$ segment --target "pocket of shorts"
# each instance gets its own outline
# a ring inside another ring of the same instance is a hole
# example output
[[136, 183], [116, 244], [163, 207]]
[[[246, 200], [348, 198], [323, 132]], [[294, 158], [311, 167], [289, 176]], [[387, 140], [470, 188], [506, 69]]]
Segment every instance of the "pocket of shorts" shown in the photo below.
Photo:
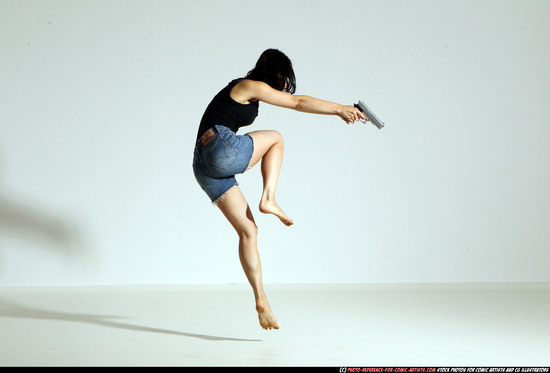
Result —
[[217, 137], [219, 138], [213, 139], [215, 141], [210, 148], [207, 153], [206, 158], [206, 162], [211, 165], [221, 169], [225, 170], [229, 168], [234, 164], [237, 159], [238, 155], [238, 149], [231, 144], [226, 141], [221, 137]]

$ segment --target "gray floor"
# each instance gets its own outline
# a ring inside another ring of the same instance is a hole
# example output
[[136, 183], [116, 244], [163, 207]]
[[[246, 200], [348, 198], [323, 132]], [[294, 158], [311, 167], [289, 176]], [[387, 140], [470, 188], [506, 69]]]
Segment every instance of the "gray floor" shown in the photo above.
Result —
[[279, 331], [265, 331], [258, 326], [251, 290], [245, 285], [161, 286], [34, 288], [0, 288], [0, 366], [501, 366], [550, 366], [550, 284], [470, 284], [408, 285], [278, 285], [266, 286], [272, 307], [281, 327]]

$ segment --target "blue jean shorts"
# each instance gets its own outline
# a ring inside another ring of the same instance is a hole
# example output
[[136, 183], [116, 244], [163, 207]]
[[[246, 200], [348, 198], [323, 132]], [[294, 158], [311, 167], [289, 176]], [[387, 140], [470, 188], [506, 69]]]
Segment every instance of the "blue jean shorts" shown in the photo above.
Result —
[[246, 135], [238, 135], [227, 127], [217, 125], [211, 128], [214, 132], [214, 136], [210, 138], [205, 146], [199, 137], [194, 150], [193, 169], [195, 177], [200, 186], [206, 193], [214, 204], [230, 189], [238, 184], [234, 175], [243, 173], [246, 171], [253, 153], [254, 147], [252, 136]]

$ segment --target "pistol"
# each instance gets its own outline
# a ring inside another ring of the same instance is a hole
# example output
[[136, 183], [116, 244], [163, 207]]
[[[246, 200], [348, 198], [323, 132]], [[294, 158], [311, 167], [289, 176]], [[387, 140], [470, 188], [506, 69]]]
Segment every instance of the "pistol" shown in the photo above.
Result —
[[384, 123], [368, 108], [366, 104], [361, 101], [360, 101], [356, 104], [353, 105], [358, 109], [365, 115], [366, 119], [365, 121], [361, 119], [360, 118], [361, 122], [365, 123], [369, 121], [373, 123], [379, 130], [383, 128], [384, 127]]

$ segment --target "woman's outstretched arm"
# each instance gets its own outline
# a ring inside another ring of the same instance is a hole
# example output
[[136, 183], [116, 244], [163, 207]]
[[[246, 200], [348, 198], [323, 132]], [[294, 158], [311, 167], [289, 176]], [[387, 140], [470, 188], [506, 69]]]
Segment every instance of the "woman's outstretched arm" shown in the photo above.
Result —
[[361, 118], [365, 120], [364, 114], [352, 105], [342, 105], [337, 103], [321, 100], [310, 96], [302, 95], [293, 95], [274, 89], [267, 84], [263, 82], [251, 80], [244, 80], [232, 89], [231, 96], [238, 101], [242, 102], [255, 100], [286, 108], [308, 113], [330, 115], [337, 115], [347, 123], [352, 123]]

